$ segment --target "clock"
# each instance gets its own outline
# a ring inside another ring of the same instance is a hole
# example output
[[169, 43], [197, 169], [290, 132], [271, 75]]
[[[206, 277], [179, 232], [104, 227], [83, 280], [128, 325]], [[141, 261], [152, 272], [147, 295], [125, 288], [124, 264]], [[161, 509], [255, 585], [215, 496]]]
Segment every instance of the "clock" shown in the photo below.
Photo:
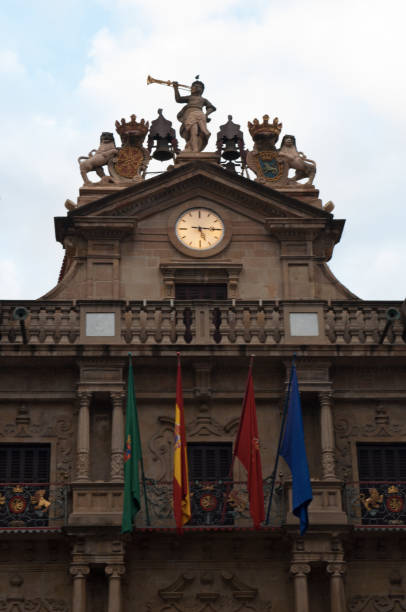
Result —
[[210, 209], [202, 207], [196, 207], [185, 210], [177, 219], [175, 225], [175, 234], [180, 243], [185, 247], [200, 252], [204, 252], [215, 248], [223, 241], [225, 234], [225, 225], [221, 217], [217, 213]]

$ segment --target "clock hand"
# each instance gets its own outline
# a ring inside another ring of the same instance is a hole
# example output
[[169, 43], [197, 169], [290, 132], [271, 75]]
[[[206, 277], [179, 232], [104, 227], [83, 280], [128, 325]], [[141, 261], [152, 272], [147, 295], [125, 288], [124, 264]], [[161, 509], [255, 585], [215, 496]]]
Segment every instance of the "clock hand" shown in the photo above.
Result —
[[208, 227], [198, 226], [191, 226], [192, 228], [197, 229], [200, 231], [203, 229], [203, 230], [216, 231], [222, 231], [221, 228]]

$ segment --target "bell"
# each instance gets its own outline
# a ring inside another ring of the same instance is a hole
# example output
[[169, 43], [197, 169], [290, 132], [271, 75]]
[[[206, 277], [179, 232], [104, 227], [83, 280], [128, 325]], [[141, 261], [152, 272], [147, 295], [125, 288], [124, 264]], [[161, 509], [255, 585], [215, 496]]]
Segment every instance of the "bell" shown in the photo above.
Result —
[[240, 155], [240, 153], [237, 148], [235, 139], [231, 139], [224, 139], [224, 148], [222, 152], [222, 157], [225, 159], [230, 161], [238, 159]]
[[152, 157], [160, 161], [165, 161], [173, 158], [174, 154], [179, 152], [178, 144], [176, 138], [176, 131], [171, 127], [172, 123], [164, 118], [162, 109], [158, 109], [158, 118], [151, 123], [148, 139], [148, 149], [150, 153], [156, 140], [156, 147]]
[[165, 161], [171, 159], [173, 155], [167, 138], [157, 138], [156, 148], [152, 156], [156, 159], [160, 161]]

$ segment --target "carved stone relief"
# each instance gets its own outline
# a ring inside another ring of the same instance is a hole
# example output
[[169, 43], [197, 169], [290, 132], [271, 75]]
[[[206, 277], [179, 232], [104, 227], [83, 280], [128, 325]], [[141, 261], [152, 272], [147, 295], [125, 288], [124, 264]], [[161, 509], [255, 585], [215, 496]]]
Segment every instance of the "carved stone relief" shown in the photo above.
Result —
[[403, 595], [393, 598], [389, 596], [380, 596], [372, 595], [366, 596], [356, 595], [348, 602], [348, 610], [351, 612], [389, 612], [393, 611], [406, 610], [406, 602]]
[[406, 424], [391, 422], [390, 414], [381, 406], [376, 408], [374, 417], [363, 424], [356, 423], [356, 412], [351, 413], [351, 418], [336, 418], [334, 424], [336, 443], [336, 449], [337, 471], [339, 478], [347, 481], [353, 479], [351, 444], [351, 439], [380, 438], [384, 441], [391, 438], [396, 438], [397, 442], [406, 436]]
[[9, 590], [6, 597], [0, 597], [0, 612], [69, 612], [69, 606], [64, 600], [60, 599], [36, 597], [32, 598], [26, 598], [22, 591], [24, 580], [20, 574], [12, 574], [9, 579]]
[[72, 419], [65, 415], [61, 415], [56, 421], [49, 419], [45, 412], [41, 413], [34, 423], [29, 409], [26, 405], [22, 405], [18, 408], [14, 422], [8, 423], [0, 429], [0, 440], [3, 438], [20, 438], [24, 441], [35, 442], [39, 441], [43, 438], [56, 438], [56, 451], [57, 461], [55, 478], [57, 482], [62, 482], [69, 481], [71, 477], [72, 465], [72, 454], [73, 426]]
[[242, 612], [248, 610], [255, 612], [263, 612], [271, 610], [271, 602], [262, 600], [259, 595], [257, 588], [249, 585], [240, 580], [236, 575], [225, 571], [220, 572], [210, 571], [203, 571], [199, 572], [187, 572], [180, 574], [172, 584], [158, 590], [157, 597], [146, 604], [146, 611], [159, 610], [163, 612], [174, 610], [178, 612], [215, 612], [219, 611], [226, 612]]
[[[158, 419], [158, 430], [150, 439], [148, 445], [153, 462], [148, 469], [148, 477], [152, 478], [159, 481], [169, 481], [172, 477], [172, 452], [174, 425], [174, 420], [172, 417], [160, 416]], [[188, 423], [188, 430], [187, 437], [188, 441], [205, 438], [215, 439], [220, 437], [223, 440], [233, 440], [237, 431], [239, 421], [238, 417], [230, 419], [226, 424], [222, 425], [217, 421], [211, 417], [209, 413], [200, 413], [192, 422]]]
[[394, 568], [388, 575], [388, 580], [389, 584], [387, 594], [382, 595], [378, 594], [360, 595], [356, 595], [351, 598], [348, 603], [348, 609], [351, 612], [379, 612], [406, 611], [406, 594], [403, 587], [403, 579], [398, 569]]

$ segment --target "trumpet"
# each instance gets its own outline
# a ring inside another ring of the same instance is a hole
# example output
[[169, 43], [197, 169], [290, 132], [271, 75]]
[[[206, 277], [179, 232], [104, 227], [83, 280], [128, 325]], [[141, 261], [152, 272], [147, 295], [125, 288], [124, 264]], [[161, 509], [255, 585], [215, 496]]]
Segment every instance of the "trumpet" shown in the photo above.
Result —
[[[156, 79], [148, 75], [147, 80], [147, 85], [154, 83], [161, 84], [169, 86], [173, 86], [173, 81], [167, 80], [167, 81]], [[182, 89], [187, 89], [185, 90], [191, 91], [191, 87], [186, 85], [180, 84], [178, 84], [178, 87]]]

